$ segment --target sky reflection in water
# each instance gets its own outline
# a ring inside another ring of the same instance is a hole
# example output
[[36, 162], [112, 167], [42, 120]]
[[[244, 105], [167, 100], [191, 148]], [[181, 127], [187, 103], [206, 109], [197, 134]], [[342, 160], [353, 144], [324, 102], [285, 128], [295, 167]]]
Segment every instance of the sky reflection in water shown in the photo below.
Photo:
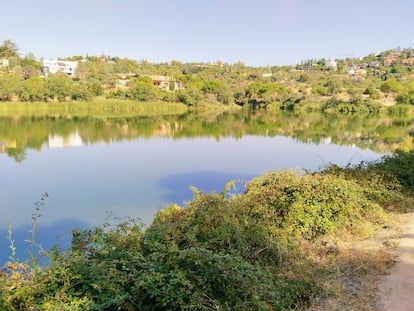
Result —
[[[38, 230], [40, 243], [47, 247], [60, 240], [64, 234], [74, 227], [86, 227], [103, 224], [110, 213], [120, 217], [128, 216], [141, 219], [146, 225], [150, 223], [156, 211], [172, 203], [180, 204], [192, 198], [192, 193], [188, 186], [192, 185], [205, 192], [221, 192], [228, 181], [235, 179], [246, 181], [267, 171], [288, 168], [303, 168], [316, 170], [330, 163], [341, 165], [378, 159], [381, 155], [368, 150], [350, 147], [327, 144], [305, 144], [290, 138], [284, 137], [244, 136], [238, 139], [232, 138], [196, 138], [188, 139], [156, 138], [117, 142], [112, 144], [100, 144], [86, 145], [69, 148], [49, 148], [45, 146], [39, 151], [29, 150], [25, 161], [17, 163], [5, 154], [0, 154], [0, 194], [2, 198], [0, 228], [0, 260], [4, 261], [9, 256], [8, 247], [9, 243], [6, 239], [6, 223], [11, 223], [13, 227], [13, 234], [16, 241], [28, 239], [32, 213], [35, 209], [35, 204], [46, 191], [49, 195], [41, 211], [40, 226]], [[239, 183], [239, 192], [244, 188]]]

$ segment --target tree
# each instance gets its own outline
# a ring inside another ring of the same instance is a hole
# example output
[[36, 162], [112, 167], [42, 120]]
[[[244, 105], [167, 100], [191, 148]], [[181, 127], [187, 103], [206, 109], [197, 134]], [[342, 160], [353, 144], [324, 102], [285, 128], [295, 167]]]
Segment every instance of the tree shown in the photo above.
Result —
[[279, 100], [283, 99], [284, 96], [289, 93], [289, 89], [284, 85], [280, 83], [262, 83], [255, 81], [248, 86], [246, 90], [246, 95], [248, 98], [248, 102], [253, 105], [260, 104], [266, 105]]
[[44, 100], [45, 94], [45, 84], [43, 79], [38, 77], [31, 77], [26, 80], [22, 81], [19, 93], [20, 100], [25, 101], [40, 101]]
[[113, 61], [115, 61], [115, 64], [113, 65], [113, 69], [115, 73], [135, 73], [137, 72], [139, 68], [139, 64], [134, 60], [131, 60], [126, 58], [122, 59], [118, 58], [114, 58]]
[[80, 84], [76, 84], [72, 89], [72, 95], [71, 95], [73, 100], [84, 101], [90, 101], [92, 98], [94, 94], [92, 92], [87, 86], [88, 85]]
[[151, 82], [139, 78], [137, 79], [133, 79], [129, 84], [129, 90], [127, 96], [133, 99], [140, 101], [149, 101], [154, 99], [157, 97], [157, 93], [158, 89], [152, 85], [152, 79]]
[[181, 90], [176, 93], [177, 99], [179, 102], [183, 103], [188, 106], [196, 106], [199, 102], [202, 97], [199, 86], [197, 84], [191, 83], [186, 86], [185, 90]]
[[[117, 79], [113, 71], [112, 65], [101, 59], [94, 59], [83, 62], [78, 63], [78, 66], [76, 72], [77, 77], [85, 83], [94, 95], [101, 95], [105, 89], [114, 89]], [[98, 84], [102, 86], [99, 89], [96, 85]]]
[[398, 92], [401, 88], [401, 84], [396, 80], [392, 79], [388, 79], [390, 80], [386, 80], [380, 87], [380, 90], [384, 93]]
[[9, 40], [5, 40], [1, 46], [0, 44], [0, 58], [9, 58], [14, 56], [18, 56], [18, 52], [17, 54], [18, 48], [17, 46], [13, 41]]
[[33, 54], [34, 53], [30, 53], [20, 60], [20, 66], [24, 67], [23, 68], [27, 66], [31, 66], [39, 70], [41, 69], [41, 65], [39, 61], [38, 62]]
[[46, 80], [46, 92], [47, 97], [53, 100], [56, 99], [59, 101], [65, 101], [66, 97], [72, 96], [72, 91], [73, 83], [71, 79], [66, 75], [61, 73], [55, 74], [50, 74]]
[[201, 90], [205, 95], [211, 94], [215, 96], [215, 100], [223, 104], [229, 104], [232, 96], [228, 87], [224, 82], [217, 80], [209, 80], [204, 82], [201, 88]]
[[13, 96], [17, 95], [19, 88], [19, 80], [17, 76], [13, 74], [2, 74], [4, 75], [0, 75], [0, 100], [10, 100]]
[[23, 77], [26, 79], [32, 77], [36, 77], [40, 76], [40, 70], [31, 65], [27, 65], [22, 68], [23, 72]]

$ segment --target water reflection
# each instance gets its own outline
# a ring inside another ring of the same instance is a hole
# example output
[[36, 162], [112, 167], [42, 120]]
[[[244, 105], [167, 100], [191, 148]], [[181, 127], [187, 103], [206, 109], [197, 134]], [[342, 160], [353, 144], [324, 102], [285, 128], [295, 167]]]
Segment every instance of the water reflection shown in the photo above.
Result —
[[[60, 249], [65, 249], [70, 245], [71, 233], [69, 229], [61, 229], [64, 228], [72, 228], [85, 229], [89, 227], [88, 225], [78, 220], [67, 220], [50, 224], [43, 222], [40, 218], [39, 223], [40, 226], [35, 237], [35, 242], [41, 242], [41, 246], [45, 251], [50, 249], [55, 245], [59, 245]], [[31, 235], [30, 230], [33, 230], [30, 224], [22, 226], [16, 228], [12, 227], [11, 236], [16, 251], [15, 258], [25, 259], [32, 251], [36, 255], [41, 249], [35, 246], [32, 250]], [[12, 255], [11, 244], [8, 238], [9, 234], [5, 226], [0, 226], [0, 265], [11, 259]]]
[[259, 112], [253, 113], [245, 111], [234, 113], [218, 113], [204, 116], [189, 114], [178, 116], [122, 118], [109, 118], [75, 117], [70, 118], [56, 117], [26, 117], [0, 118], [0, 153], [6, 154], [19, 162], [24, 161], [28, 150], [40, 150], [45, 143], [55, 146], [64, 146], [85, 144], [108, 143], [139, 138], [164, 137], [178, 139], [200, 137], [210, 137], [219, 140], [225, 137], [239, 138], [246, 135], [265, 136], [273, 137], [278, 135], [290, 137], [306, 143], [320, 143], [324, 140], [333, 144], [348, 145], [354, 145], [360, 148], [365, 148], [378, 152], [388, 152], [397, 146], [412, 141], [411, 135], [414, 130], [414, 119], [409, 116], [368, 116], [355, 115], [344, 117], [310, 113], [296, 115], [292, 113], [268, 114]]
[[244, 184], [249, 180], [255, 177], [254, 175], [245, 175], [235, 172], [204, 171], [193, 171], [195, 172], [190, 172], [170, 175], [160, 179], [159, 183], [160, 187], [165, 188], [167, 191], [163, 194], [163, 198], [167, 201], [176, 203], [182, 206], [187, 201], [192, 198], [193, 193], [189, 186], [192, 186], [206, 193], [212, 193], [210, 192], [221, 193], [224, 189], [224, 185], [230, 181], [235, 181], [235, 189], [231, 188], [229, 194], [236, 194], [244, 191]]
[[[120, 217], [128, 216], [141, 219], [145, 224], [149, 224], [158, 210], [172, 203], [181, 204], [194, 196], [188, 187], [192, 185], [205, 192], [221, 192], [229, 180], [248, 180], [267, 171], [288, 168], [303, 168], [315, 170], [331, 163], [343, 165], [378, 159], [395, 144], [407, 137], [407, 128], [413, 125], [408, 121], [399, 127], [392, 127], [393, 122], [385, 123], [387, 131], [381, 128], [382, 137], [377, 128], [379, 120], [369, 119], [363, 122], [358, 118], [352, 120], [338, 119], [334, 122], [328, 117], [309, 116], [310, 120], [295, 116], [255, 115], [243, 113], [236, 114], [222, 114], [205, 117], [189, 115], [173, 117], [114, 119], [100, 119], [92, 118], [72, 119], [52, 118], [0, 119], [0, 196], [2, 200], [0, 211], [2, 216], [0, 224], [0, 254], [9, 254], [5, 230], [7, 222], [13, 225], [15, 242], [26, 240], [35, 204], [43, 193], [50, 193], [42, 212], [39, 230], [39, 240], [46, 247], [56, 242], [56, 237], [76, 226], [94, 226], [102, 224], [110, 213]], [[240, 182], [238, 191], [242, 191], [244, 185]], [[19, 244], [19, 249], [25, 249]]]
[[51, 148], [58, 148], [71, 147], [84, 145], [81, 137], [77, 129], [75, 129], [75, 131], [66, 136], [52, 134], [48, 136], [48, 147]]

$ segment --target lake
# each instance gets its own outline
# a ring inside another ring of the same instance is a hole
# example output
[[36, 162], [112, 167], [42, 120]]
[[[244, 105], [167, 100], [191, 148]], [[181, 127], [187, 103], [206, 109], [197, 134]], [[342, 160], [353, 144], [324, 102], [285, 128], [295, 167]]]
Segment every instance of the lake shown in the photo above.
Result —
[[56, 243], [67, 246], [70, 230], [75, 227], [84, 228], [100, 225], [107, 221], [114, 222], [119, 217], [138, 218], [144, 225], [148, 225], [157, 211], [173, 203], [181, 205], [192, 198], [191, 185], [205, 192], [221, 192], [228, 181], [236, 180], [238, 187], [235, 191], [241, 193], [245, 182], [268, 171], [288, 168], [316, 170], [333, 163], [343, 166], [348, 164], [379, 159], [400, 139], [406, 125], [387, 119], [341, 118], [318, 115], [311, 116], [275, 115], [257, 113], [240, 112], [209, 115], [190, 115], [163, 117], [146, 117], [121, 119], [44, 117], [40, 118], [0, 118], [0, 196], [2, 200], [0, 226], [0, 263], [5, 262], [10, 254], [6, 223], [10, 223], [19, 258], [24, 258], [27, 253], [31, 224], [36, 205], [44, 193], [48, 194], [40, 213], [37, 241], [47, 248]]

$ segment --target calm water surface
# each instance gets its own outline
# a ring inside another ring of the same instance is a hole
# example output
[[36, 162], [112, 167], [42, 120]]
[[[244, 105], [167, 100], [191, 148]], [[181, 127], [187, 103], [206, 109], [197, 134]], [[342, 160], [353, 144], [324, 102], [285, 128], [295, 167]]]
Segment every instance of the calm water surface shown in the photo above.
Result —
[[318, 169], [330, 163], [342, 165], [378, 159], [383, 154], [349, 145], [332, 144], [328, 138], [317, 143], [305, 142], [289, 137], [245, 134], [236, 136], [204, 136], [175, 138], [170, 136], [135, 137], [107, 142], [86, 142], [76, 127], [67, 129], [63, 136], [50, 132], [39, 147], [26, 149], [24, 161], [18, 162], [6, 153], [0, 153], [0, 196], [2, 200], [0, 226], [0, 259], [3, 263], [10, 254], [8, 247], [6, 224], [11, 222], [18, 253], [22, 256], [27, 250], [27, 243], [22, 242], [30, 237], [29, 230], [36, 203], [46, 191], [49, 196], [41, 208], [37, 240], [47, 248], [57, 242], [65, 244], [70, 230], [75, 227], [88, 227], [103, 224], [111, 213], [117, 217], [132, 217], [141, 219], [144, 224], [150, 224], [155, 212], [171, 203], [181, 204], [192, 198], [190, 184], [205, 192], [222, 191], [226, 182], [237, 179], [240, 192], [243, 188], [243, 182], [271, 170], [290, 168]]

